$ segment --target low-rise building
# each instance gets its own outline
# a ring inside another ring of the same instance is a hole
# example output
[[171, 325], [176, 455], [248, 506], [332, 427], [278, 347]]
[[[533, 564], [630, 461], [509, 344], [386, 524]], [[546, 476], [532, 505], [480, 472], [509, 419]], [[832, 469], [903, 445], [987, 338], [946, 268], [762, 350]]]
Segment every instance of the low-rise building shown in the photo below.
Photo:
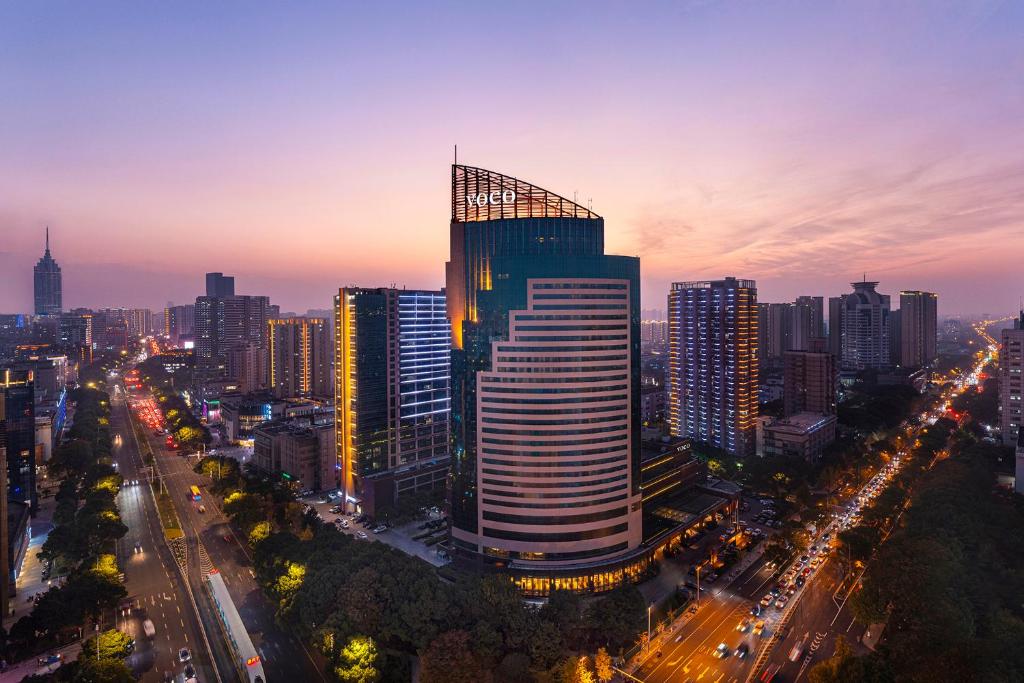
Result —
[[303, 419], [274, 421], [258, 425], [253, 432], [254, 445], [253, 462], [256, 468], [263, 473], [295, 483], [302, 490], [322, 491], [337, 488], [337, 476], [333, 421], [319, 424], [308, 418]]
[[764, 428], [764, 455], [768, 457], [781, 456], [798, 457], [810, 460], [818, 458], [835, 439], [836, 434], [837, 418], [833, 415], [825, 415], [804, 412], [776, 420]]

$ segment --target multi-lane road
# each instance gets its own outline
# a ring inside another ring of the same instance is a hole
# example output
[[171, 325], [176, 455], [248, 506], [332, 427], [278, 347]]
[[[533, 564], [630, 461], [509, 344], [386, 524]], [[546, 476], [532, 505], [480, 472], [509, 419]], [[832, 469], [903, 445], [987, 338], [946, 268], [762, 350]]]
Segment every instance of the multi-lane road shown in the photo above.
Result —
[[[248, 632], [261, 657], [268, 681], [300, 681], [313, 683], [325, 680], [319, 658], [291, 633], [284, 631], [275, 623], [273, 608], [263, 595], [252, 570], [252, 559], [243, 539], [239, 539], [208, 489], [209, 478], [194, 472], [195, 460], [168, 449], [164, 438], [153, 434], [148, 429], [143, 431], [155, 457], [154, 488], [165, 487], [177, 512], [187, 548], [186, 568], [196, 601], [215, 651], [220, 649], [215, 641], [222, 641], [217, 620], [203, 587], [203, 577], [214, 567], [222, 576]], [[197, 485], [203, 495], [202, 502], [192, 502], [190, 488]], [[232, 666], [229, 662], [220, 666], [221, 676], [228, 682]]]
[[[163, 538], [163, 532], [152, 493], [145, 481], [145, 465], [133, 432], [123, 389], [119, 385], [112, 396], [111, 425], [114, 435], [114, 459], [126, 483], [119, 492], [117, 501], [122, 519], [130, 531], [118, 543], [118, 562], [124, 573], [131, 608], [118, 610], [116, 626], [136, 639], [137, 647], [126, 662], [143, 681], [163, 681], [178, 677], [184, 671], [178, 652], [183, 647], [189, 649], [201, 681], [217, 681], [204, 640], [203, 626], [197, 618], [174, 558]], [[147, 619], [153, 622], [156, 634], [152, 639], [145, 637], [142, 624]], [[136, 543], [142, 551], [136, 553]], [[129, 482], [141, 481], [137, 486]]]

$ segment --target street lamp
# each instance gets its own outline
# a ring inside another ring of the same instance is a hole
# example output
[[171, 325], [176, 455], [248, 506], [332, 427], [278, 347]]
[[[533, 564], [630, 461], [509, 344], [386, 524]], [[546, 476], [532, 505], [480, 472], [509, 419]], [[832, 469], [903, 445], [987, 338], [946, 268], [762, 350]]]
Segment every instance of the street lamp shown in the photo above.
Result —
[[698, 564], [696, 570], [696, 578], [697, 584], [696, 582], [697, 587], [696, 592], [696, 604], [699, 609], [700, 589], [700, 578], [701, 566], [702, 565]]
[[651, 639], [651, 615], [653, 606], [652, 602], [648, 607], [647, 614], [648, 618], [647, 637], [647, 649], [649, 654]]

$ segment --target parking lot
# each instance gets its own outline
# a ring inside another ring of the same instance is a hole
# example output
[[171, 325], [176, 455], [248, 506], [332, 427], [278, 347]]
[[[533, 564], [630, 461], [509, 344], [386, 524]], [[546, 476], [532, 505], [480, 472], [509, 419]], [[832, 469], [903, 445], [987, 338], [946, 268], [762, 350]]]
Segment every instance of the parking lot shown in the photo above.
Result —
[[[425, 541], [443, 537], [446, 523], [440, 509], [431, 511], [421, 518], [398, 526], [382, 528], [382, 525], [357, 521], [359, 516], [332, 511], [338, 503], [323, 495], [314, 495], [301, 498], [300, 501], [313, 507], [325, 522], [334, 524], [339, 531], [367, 542], [378, 541], [391, 546], [409, 555], [418, 557], [435, 566], [442, 566], [449, 563], [450, 559], [440, 543], [428, 545]], [[435, 528], [423, 527], [428, 524], [432, 524]]]

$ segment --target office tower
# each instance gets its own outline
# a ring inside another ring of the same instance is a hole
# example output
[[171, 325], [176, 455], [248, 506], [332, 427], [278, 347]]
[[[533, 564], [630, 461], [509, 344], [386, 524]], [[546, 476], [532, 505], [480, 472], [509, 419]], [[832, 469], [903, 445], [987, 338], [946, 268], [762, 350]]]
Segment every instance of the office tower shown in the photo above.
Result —
[[131, 336], [138, 338], [149, 335], [153, 331], [152, 311], [145, 308], [136, 308], [127, 310], [127, 315], [128, 331]]
[[46, 232], [44, 254], [34, 267], [34, 311], [36, 315], [52, 315], [60, 313], [62, 309], [62, 280], [61, 269], [51, 255], [49, 245], [48, 226]]
[[862, 281], [851, 283], [854, 292], [830, 300], [830, 337], [832, 349], [838, 346], [841, 369], [855, 371], [869, 369], [881, 369], [890, 365], [890, 296], [876, 292], [878, 282]]
[[794, 350], [785, 352], [783, 379], [784, 386], [783, 393], [784, 415], [789, 416], [804, 412], [826, 415], [836, 415], [836, 393], [838, 377], [838, 369], [834, 356], [826, 350], [825, 339], [811, 339], [810, 350]]
[[9, 547], [10, 542], [8, 516], [7, 475], [6, 442], [3, 400], [0, 402], [0, 569], [3, 573], [0, 583], [0, 614], [5, 616], [9, 614], [10, 606], [10, 598], [14, 592], [13, 582], [11, 578], [14, 574], [11, 567]]
[[808, 349], [812, 339], [825, 337], [825, 330], [823, 312], [823, 297], [807, 296], [798, 296], [795, 302], [792, 314], [792, 326], [789, 350], [804, 350]]
[[919, 291], [901, 291], [899, 315], [900, 328], [899, 363], [906, 368], [918, 368], [928, 366], [937, 358], [937, 295], [931, 292]]
[[[195, 305], [195, 351], [198, 364], [206, 367], [226, 364], [228, 350], [235, 346], [244, 345], [251, 342], [265, 348], [266, 344], [267, 322], [270, 310], [269, 298], [264, 296], [236, 295], [230, 294], [223, 296], [198, 296]], [[212, 273], [219, 278], [211, 282], [209, 276], [207, 284], [215, 291], [233, 291], [233, 278], [226, 278], [217, 273]]]
[[[507, 567], [519, 587], [537, 593], [557, 586], [587, 591], [629, 580], [631, 569], [622, 567], [623, 556], [638, 547], [642, 539], [640, 481], [640, 352], [639, 259], [604, 255], [604, 220], [589, 209], [520, 179], [474, 167], [452, 166], [451, 257], [445, 268], [452, 343], [452, 548], [461, 558]], [[621, 563], [617, 574], [606, 570], [613, 562]]]
[[59, 325], [59, 344], [73, 346], [84, 346], [91, 349], [93, 345], [93, 317], [91, 313], [68, 312], [60, 314]]
[[333, 354], [331, 321], [324, 318], [288, 318], [268, 320], [269, 388], [280, 398], [295, 397], [330, 397], [334, 394], [331, 373]]
[[1005, 446], [1013, 447], [1017, 446], [1021, 423], [1024, 418], [1024, 347], [1024, 311], [1021, 311], [1012, 328], [1001, 330], [999, 362], [1000, 421], [1002, 441]]
[[234, 276], [226, 277], [220, 272], [214, 272], [210, 273], [206, 273], [206, 296], [209, 297], [223, 298], [235, 295], [234, 282]]
[[335, 298], [335, 437], [341, 485], [347, 500], [372, 515], [403, 497], [427, 490], [443, 491], [448, 474], [450, 395], [450, 346], [443, 292], [378, 288], [343, 288]]
[[758, 308], [755, 281], [728, 277], [723, 280], [673, 283], [668, 299], [670, 330], [669, 382], [669, 425], [673, 436], [685, 436], [740, 456], [755, 455], [758, 411]]
[[178, 345], [182, 337], [191, 337], [195, 331], [195, 312], [196, 308], [194, 304], [168, 306], [165, 310], [164, 333], [174, 344]]
[[757, 328], [758, 334], [757, 343], [758, 359], [761, 367], [777, 367], [781, 365], [783, 353], [792, 347], [792, 335], [794, 320], [794, 305], [786, 303], [759, 303], [757, 310]]
[[31, 371], [0, 368], [0, 398], [2, 396], [8, 483], [7, 495], [10, 499], [27, 504], [34, 515], [37, 504], [37, 497], [35, 481], [35, 436], [34, 379]]

